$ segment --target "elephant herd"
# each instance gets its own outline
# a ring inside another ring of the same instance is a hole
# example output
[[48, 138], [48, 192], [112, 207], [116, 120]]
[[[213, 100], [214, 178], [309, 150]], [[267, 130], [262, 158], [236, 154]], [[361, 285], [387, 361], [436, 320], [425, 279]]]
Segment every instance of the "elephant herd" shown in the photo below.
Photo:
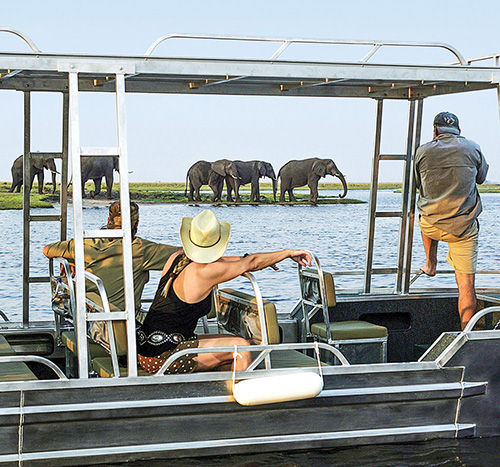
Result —
[[[93, 180], [95, 189], [93, 195], [98, 196], [101, 191], [101, 185], [103, 176], [106, 181], [107, 199], [111, 198], [113, 183], [113, 170], [118, 171], [118, 158], [113, 156], [97, 157], [85, 156], [81, 158], [81, 170], [82, 196], [85, 197], [85, 184], [87, 180]], [[31, 190], [35, 176], [37, 176], [38, 182], [38, 193], [43, 194], [44, 176], [44, 169], [48, 169], [52, 174], [52, 193], [55, 193], [56, 187], [56, 177], [57, 171], [54, 158], [49, 156], [45, 156], [32, 157], [30, 163], [30, 176], [29, 189]], [[21, 154], [14, 162], [11, 168], [12, 182], [10, 192], [14, 191], [19, 192], [23, 183], [23, 157]]]
[[[347, 184], [344, 176], [338, 169], [332, 159], [309, 158], [301, 160], [292, 160], [283, 165], [276, 176], [272, 165], [268, 162], [258, 160], [248, 161], [234, 161], [223, 159], [213, 162], [199, 161], [192, 165], [187, 172], [185, 196], [191, 201], [201, 201], [200, 191], [201, 185], [209, 185], [213, 192], [211, 202], [221, 201], [224, 182], [226, 183], [227, 195], [227, 201], [241, 202], [239, 191], [240, 186], [251, 183], [250, 202], [260, 202], [259, 180], [262, 176], [272, 179], [273, 195], [275, 202], [278, 185], [278, 178], [281, 178], [279, 202], [285, 202], [285, 193], [288, 193], [289, 201], [296, 201], [293, 191], [294, 188], [307, 185], [310, 190], [309, 202], [316, 203], [318, 198], [318, 182], [320, 178], [330, 175], [339, 178], [343, 186], [343, 193], [339, 197], [344, 198], [347, 193]], [[234, 190], [235, 199], [231, 196]]]
[[[258, 160], [247, 161], [222, 159], [214, 162], [199, 161], [192, 165], [187, 172], [185, 196], [191, 201], [201, 201], [200, 188], [204, 185], [209, 185], [213, 192], [211, 199], [213, 202], [222, 201], [223, 186], [225, 181], [227, 193], [227, 200], [231, 202], [241, 202], [240, 189], [241, 185], [251, 184], [250, 202], [260, 202], [259, 178], [266, 177], [272, 180], [273, 197], [275, 201], [278, 187], [278, 179], [281, 179], [279, 201], [284, 203], [286, 192], [290, 201], [296, 201], [293, 191], [294, 188], [307, 185], [310, 190], [309, 202], [316, 203], [318, 198], [318, 182], [320, 178], [331, 175], [339, 178], [343, 186], [343, 193], [339, 197], [344, 198], [347, 193], [347, 184], [343, 174], [339, 171], [332, 159], [309, 158], [301, 160], [292, 160], [283, 165], [276, 176], [272, 166], [269, 162]], [[107, 198], [110, 199], [113, 185], [113, 171], [118, 169], [118, 157], [81, 157], [81, 170], [82, 194], [85, 198], [84, 188], [86, 180], [93, 180], [95, 185], [94, 196], [99, 195], [101, 188], [101, 181], [105, 176], [107, 191]], [[30, 191], [36, 175], [38, 179], [38, 192], [43, 194], [44, 174], [44, 169], [48, 169], [52, 174], [52, 193], [55, 193], [57, 171], [54, 158], [49, 155], [41, 155], [37, 157], [32, 157], [30, 163]], [[19, 156], [14, 162], [11, 169], [13, 181], [10, 190], [19, 192], [23, 183], [23, 156]]]

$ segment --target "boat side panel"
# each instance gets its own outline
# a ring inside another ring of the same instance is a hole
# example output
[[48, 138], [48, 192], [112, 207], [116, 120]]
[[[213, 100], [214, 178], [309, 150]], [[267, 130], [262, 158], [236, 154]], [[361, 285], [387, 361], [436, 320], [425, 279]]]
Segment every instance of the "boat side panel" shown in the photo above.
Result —
[[[446, 365], [463, 365], [465, 369], [464, 377], [466, 381], [486, 381], [488, 385], [486, 394], [477, 398], [466, 398], [461, 401], [459, 417], [459, 423], [471, 422], [477, 424], [477, 435], [482, 436], [500, 436], [500, 339], [488, 339], [485, 334], [484, 339], [468, 340]], [[472, 334], [480, 335], [481, 331]]]

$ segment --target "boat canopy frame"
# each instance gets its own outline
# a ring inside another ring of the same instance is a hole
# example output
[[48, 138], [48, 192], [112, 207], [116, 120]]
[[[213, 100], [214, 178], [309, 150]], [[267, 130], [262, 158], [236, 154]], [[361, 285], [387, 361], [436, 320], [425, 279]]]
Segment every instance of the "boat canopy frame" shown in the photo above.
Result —
[[[500, 53], [466, 60], [458, 50], [448, 44], [419, 42], [373, 41], [342, 41], [336, 40], [183, 34], [170, 34], [156, 39], [143, 56], [116, 56], [43, 53], [26, 35], [9, 28], [0, 28], [0, 32], [9, 33], [21, 38], [32, 50], [26, 53], [0, 52], [0, 90], [16, 90], [24, 93], [24, 199], [23, 300], [23, 327], [30, 328], [29, 303], [29, 287], [31, 283], [49, 282], [50, 277], [31, 277], [29, 243], [31, 221], [56, 221], [61, 224], [60, 239], [66, 239], [68, 160], [72, 160], [73, 198], [73, 213], [75, 244], [78, 349], [86, 349], [85, 327], [86, 323], [83, 239], [103, 236], [102, 231], [86, 231], [83, 226], [80, 163], [80, 156], [119, 156], [123, 229], [106, 236], [118, 233], [124, 242], [124, 277], [127, 284], [132, 284], [130, 223], [125, 106], [126, 93], [143, 93], [309, 97], [342, 97], [369, 98], [375, 100], [377, 109], [369, 214], [369, 222], [363, 293], [371, 293], [371, 275], [397, 272], [395, 293], [408, 295], [416, 192], [412, 166], [415, 151], [420, 141], [423, 99], [429, 97], [496, 88], [500, 100]], [[58, 92], [63, 94], [62, 151], [53, 154], [62, 159], [60, 202], [61, 213], [51, 216], [31, 215], [28, 183], [29, 160], [41, 155], [31, 151], [31, 92]], [[102, 148], [82, 148], [79, 141], [78, 92], [111, 92], [116, 94], [118, 143], [116, 147]], [[269, 59], [246, 59], [159, 57], [151, 55], [159, 44], [170, 39], [189, 39], [280, 43], [279, 47]], [[407, 149], [403, 155], [380, 155], [382, 108], [384, 99], [405, 100], [409, 102]], [[371, 46], [369, 52], [357, 62], [338, 62], [283, 60], [281, 54], [292, 44], [310, 44]], [[381, 213], [376, 210], [376, 194], [378, 183], [378, 164], [383, 159], [404, 161], [401, 212]], [[375, 220], [379, 217], [400, 217], [400, 225], [397, 267], [374, 270], [372, 266]], [[457, 61], [447, 64], [419, 65], [374, 63], [369, 61], [381, 47], [439, 48], [451, 52]], [[128, 287], [124, 313], [128, 316], [129, 376], [136, 376], [134, 302], [132, 288]], [[86, 352], [79, 352], [79, 372], [84, 378], [88, 365]], [[494, 65], [485, 66], [476, 63], [493, 59]]]

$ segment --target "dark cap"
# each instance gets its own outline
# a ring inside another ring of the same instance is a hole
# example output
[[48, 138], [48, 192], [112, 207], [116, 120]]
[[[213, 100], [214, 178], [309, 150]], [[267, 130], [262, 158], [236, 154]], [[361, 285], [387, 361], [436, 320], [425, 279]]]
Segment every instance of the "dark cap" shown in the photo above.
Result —
[[451, 133], [456, 135], [460, 135], [460, 130], [458, 117], [452, 113], [448, 112], [441, 112], [435, 116], [433, 124], [440, 133]]
[[[109, 217], [107, 225], [107, 229], [117, 229], [121, 228], [122, 223], [121, 216], [121, 208], [120, 203], [121, 202], [117, 201], [112, 203], [109, 207]], [[139, 218], [139, 206], [134, 202], [130, 202], [130, 212], [131, 226], [133, 229]]]

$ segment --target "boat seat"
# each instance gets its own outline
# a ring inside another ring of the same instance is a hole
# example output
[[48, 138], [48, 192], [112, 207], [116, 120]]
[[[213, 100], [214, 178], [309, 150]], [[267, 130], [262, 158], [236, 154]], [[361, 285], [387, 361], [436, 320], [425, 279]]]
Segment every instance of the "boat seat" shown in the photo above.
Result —
[[[34, 374], [24, 362], [10, 362], [8, 363], [0, 363], [0, 382], [19, 381], [24, 381], [37, 380], [37, 378]], [[16, 354], [4, 336], [0, 334], [0, 356], [11, 356]]]
[[[112, 361], [111, 356], [105, 356], [97, 357], [92, 360], [92, 366], [95, 372], [101, 377], [113, 377], [114, 375]], [[151, 376], [151, 374], [138, 365], [137, 371], [139, 376]], [[128, 371], [126, 367], [120, 366], [120, 376], [125, 377], [128, 375]]]
[[[317, 268], [304, 268], [299, 265], [299, 282], [302, 306], [304, 311], [303, 320], [306, 337], [325, 342], [340, 349], [348, 359], [351, 364], [360, 363], [374, 363], [386, 361], [386, 347], [388, 335], [388, 331], [386, 327], [378, 325], [365, 321], [342, 321], [338, 322], [331, 320], [332, 310], [337, 306], [334, 279], [332, 274], [321, 270], [318, 258], [313, 255]], [[322, 319], [315, 318], [319, 311]], [[321, 278], [318, 272], [321, 271]], [[328, 326], [330, 330], [328, 336]], [[314, 320], [319, 322], [310, 322]]]
[[[74, 331], [63, 331], [61, 334], [61, 340], [63, 344], [71, 353], [76, 354], [76, 335]], [[109, 355], [108, 351], [100, 345], [88, 339], [88, 344], [91, 357], [104, 357]]]
[[[242, 337], [257, 345], [265, 343], [272, 344], [280, 344], [280, 337], [276, 308], [271, 301], [263, 300], [265, 321], [264, 336], [258, 312], [257, 303], [255, 296], [229, 288], [225, 288], [216, 291], [218, 304], [217, 317], [219, 325], [232, 334]], [[317, 360], [297, 350], [289, 350], [287, 351], [274, 351], [270, 354], [272, 368], [317, 367]], [[264, 361], [257, 367], [264, 368]], [[256, 351], [254, 357], [258, 355]]]
[[[330, 322], [330, 338], [337, 341], [344, 340], [359, 339], [382, 338], [387, 337], [388, 333], [387, 328], [382, 326], [377, 325], [363, 321], [344, 321], [342, 322]], [[325, 339], [327, 338], [326, 323], [316, 323], [311, 325], [311, 333]]]

